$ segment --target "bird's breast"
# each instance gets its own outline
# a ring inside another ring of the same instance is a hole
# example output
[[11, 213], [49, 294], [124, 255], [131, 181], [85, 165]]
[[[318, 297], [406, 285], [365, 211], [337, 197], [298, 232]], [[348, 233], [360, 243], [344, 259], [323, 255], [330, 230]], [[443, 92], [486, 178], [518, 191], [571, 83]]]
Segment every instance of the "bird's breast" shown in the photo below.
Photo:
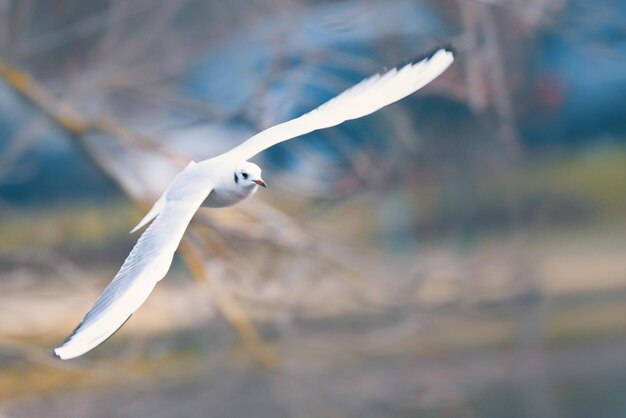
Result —
[[249, 189], [235, 188], [215, 188], [204, 201], [202, 204], [203, 207], [210, 207], [215, 208], [231, 206], [236, 204], [255, 193], [259, 186], [255, 186]]

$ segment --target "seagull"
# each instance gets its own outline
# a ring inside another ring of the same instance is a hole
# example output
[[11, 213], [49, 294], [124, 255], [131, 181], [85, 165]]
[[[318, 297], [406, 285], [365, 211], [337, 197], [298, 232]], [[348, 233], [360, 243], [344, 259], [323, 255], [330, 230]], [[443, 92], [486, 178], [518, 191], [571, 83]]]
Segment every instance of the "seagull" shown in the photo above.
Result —
[[248, 160], [264, 150], [281, 142], [318, 130], [338, 125], [345, 121], [363, 117], [404, 98], [420, 89], [443, 73], [454, 61], [453, 49], [445, 47], [437, 49], [422, 59], [364, 80], [313, 110], [299, 117], [269, 128], [255, 135], [236, 147], [220, 155], [197, 163], [192, 161], [173, 179], [149, 211], [131, 231], [132, 233], [151, 223], [141, 236], [118, 272], [70, 336], [58, 347], [54, 349], [54, 354], [64, 360], [78, 357], [98, 346], [116, 332], [145, 301], [155, 286], [168, 272], [175, 252], [195, 212], [202, 206], [215, 208], [231, 206], [255, 194], [259, 187], [267, 187], [261, 176], [261, 168]]

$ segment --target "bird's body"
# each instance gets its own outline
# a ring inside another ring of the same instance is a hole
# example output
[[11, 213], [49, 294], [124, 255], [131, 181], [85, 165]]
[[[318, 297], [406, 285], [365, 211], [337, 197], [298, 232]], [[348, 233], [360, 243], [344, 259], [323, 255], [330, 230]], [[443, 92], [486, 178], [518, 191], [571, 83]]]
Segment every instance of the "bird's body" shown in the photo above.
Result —
[[[197, 165], [200, 170], [210, 171], [213, 176], [211, 181], [214, 186], [212, 191], [202, 204], [203, 207], [218, 208], [232, 206], [251, 196], [258, 190], [259, 184], [253, 183], [246, 187], [239, 187], [244, 180], [242, 174], [236, 173], [237, 169], [243, 166], [245, 162], [241, 161], [224, 158], [223, 161], [216, 159], [207, 160], [202, 163]], [[214, 167], [220, 167], [216, 171]], [[260, 179], [260, 168], [258, 176]]]
[[216, 208], [231, 206], [251, 196], [258, 190], [258, 186], [266, 186], [261, 176], [261, 168], [247, 160], [260, 152], [280, 142], [364, 116], [405, 97], [419, 89], [441, 74], [453, 61], [452, 51], [439, 49], [425, 59], [365, 80], [305, 115], [262, 131], [237, 147], [219, 156], [196, 163], [192, 162], [174, 178], [150, 210], [131, 232], [135, 231], [152, 222], [139, 239], [119, 271], [75, 330], [65, 342], [53, 352], [63, 360], [80, 356], [100, 344], [115, 332], [147, 298], [158, 281], [162, 279], [170, 268], [173, 256], [191, 219], [200, 206]]

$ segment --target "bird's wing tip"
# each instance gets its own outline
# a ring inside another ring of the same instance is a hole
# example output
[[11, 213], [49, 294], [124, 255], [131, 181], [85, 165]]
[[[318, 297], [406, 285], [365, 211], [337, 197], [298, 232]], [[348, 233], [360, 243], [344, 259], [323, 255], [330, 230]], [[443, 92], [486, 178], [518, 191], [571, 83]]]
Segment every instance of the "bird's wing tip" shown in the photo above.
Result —
[[425, 58], [431, 58], [435, 55], [440, 51], [443, 51], [454, 56], [456, 56], [458, 52], [456, 48], [450, 43], [445, 43], [447, 44], [442, 44], [437, 46], [433, 48], [425, 54], [424, 55]]
[[62, 360], [68, 360], [73, 359], [80, 356], [85, 353], [85, 351], [79, 352], [81, 351], [76, 351], [75, 347], [70, 348], [64, 344], [51, 350], [50, 351], [51, 355], [57, 359]]
[[61, 360], [65, 360], [65, 359], [60, 353], [62, 346], [55, 348], [50, 350], [49, 353], [51, 356], [57, 359]]
[[446, 44], [442, 44], [435, 47], [427, 51], [427, 52], [414, 57], [408, 60], [408, 64], [409, 63], [415, 64], [425, 60], [430, 60], [440, 52], [442, 51], [452, 56], [452, 58], [456, 57], [457, 53], [457, 49], [450, 43]]
[[446, 43], [448, 44], [444, 44], [438, 47], [438, 50], [443, 50], [455, 56], [458, 54], [458, 50], [450, 43]]

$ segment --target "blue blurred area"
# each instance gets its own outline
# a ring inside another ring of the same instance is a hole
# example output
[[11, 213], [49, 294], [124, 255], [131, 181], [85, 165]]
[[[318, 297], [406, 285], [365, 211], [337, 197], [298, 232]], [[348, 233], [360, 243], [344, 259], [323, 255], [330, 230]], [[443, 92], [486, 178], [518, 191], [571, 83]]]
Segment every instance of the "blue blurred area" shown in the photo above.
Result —
[[[0, 185], [0, 199], [13, 204], [24, 205], [30, 205], [44, 203], [56, 203], [68, 198], [83, 200], [89, 200], [109, 196], [119, 195], [115, 188], [84, 156], [75, 146], [70, 144], [70, 146], [56, 149], [50, 148], [43, 150], [35, 148], [17, 160], [16, 165], [20, 168], [6, 177]], [[47, 138], [42, 138], [42, 141], [54, 140]]]
[[[375, 3], [363, 9], [357, 2], [348, 2], [311, 5], [306, 12], [295, 19], [279, 16], [251, 28], [247, 28], [213, 48], [193, 67], [185, 81], [185, 94], [223, 108], [233, 115], [233, 123], [242, 123], [257, 131], [304, 114], [335, 96], [342, 91], [387, 66], [398, 65], [401, 58], [389, 63], [381, 53], [380, 44], [397, 44], [398, 51], [411, 51], [413, 55], [431, 48], [437, 41], [446, 39], [446, 31], [444, 23], [434, 10], [425, 3], [400, 1], [385, 3]], [[332, 138], [339, 134], [349, 146], [357, 145], [386, 136], [384, 126], [375, 122], [377, 115], [354, 123], [347, 123], [328, 131], [311, 133], [297, 147], [319, 153], [341, 165], [345, 156], [337, 150]], [[298, 154], [287, 151], [294, 145], [284, 142], [264, 153], [265, 161], [277, 167], [293, 170], [298, 164]], [[363, 63], [358, 67], [353, 66], [355, 62]], [[281, 37], [281, 33], [289, 33], [287, 37]]]
[[530, 77], [525, 84], [529, 84], [531, 94], [527, 98], [529, 105], [521, 119], [520, 128], [526, 143], [531, 146], [575, 146], [591, 142], [599, 137], [610, 136], [623, 141], [626, 136], [626, 30], [623, 25], [626, 20], [626, 2], [620, 1], [587, 2], [579, 0], [570, 2], [562, 19], [540, 33], [530, 56]]
[[[217, 108], [226, 116], [219, 123], [234, 131], [244, 127], [254, 132], [297, 116], [317, 106], [365, 77], [445, 42], [459, 30], [432, 3], [405, 1], [371, 3], [363, 8], [358, 1], [306, 5], [306, 11], [295, 16], [279, 14], [256, 20], [254, 24], [233, 30], [202, 53], [176, 79], [177, 87], [184, 96]], [[623, 26], [626, 16], [626, 2], [605, 0], [598, 5], [578, 0], [569, 2], [557, 20], [541, 28], [529, 38], [523, 61], [528, 67], [512, 70], [516, 73], [513, 92], [515, 124], [524, 146], [537, 149], [556, 146], [568, 148], [593, 143], [600, 137], [622, 142], [626, 135], [626, 36]], [[0, 181], [0, 199], [13, 203], [26, 203], [41, 199], [62, 199], [72, 196], [109, 196], [112, 190], [104, 178], [91, 168], [63, 134], [51, 128], [17, 163], [27, 174], [13, 173]], [[390, 127], [384, 116], [378, 114], [328, 130], [309, 134], [304, 142], [280, 144], [263, 154], [265, 166], [291, 170], [302, 168], [299, 158], [305, 152], [321, 155], [334, 167], [346, 166], [345, 155], [338, 147], [353, 146], [384, 150]], [[6, 90], [0, 97], [0, 151], [9, 146], [18, 128], [37, 116], [31, 108]], [[402, 107], [425, 133], [431, 131], [433, 112], [452, 112], [463, 103], [451, 100], [449, 109], [420, 94], [393, 106]], [[457, 135], [448, 124], [439, 124], [438, 136]], [[196, 123], [215, 122], [178, 115], [179, 119]], [[485, 119], [468, 109], [466, 118]], [[464, 55], [460, 55], [457, 66], [464, 66]], [[477, 132], [466, 132], [470, 137]]]
[[[383, 69], [384, 64], [392, 66], [409, 56], [431, 48], [439, 40], [445, 39], [446, 31], [443, 22], [427, 4], [403, 0], [389, 3], [373, 3], [364, 8], [359, 2], [327, 3], [308, 5], [306, 13], [299, 14], [295, 23], [292, 16], [274, 16], [263, 20], [258, 24], [235, 31], [202, 54], [179, 79], [183, 95], [216, 107], [229, 116], [220, 122], [236, 131], [244, 126], [256, 131], [303, 114], [359, 81]], [[27, 203], [41, 198], [61, 200], [70, 197], [96, 195], [112, 192], [101, 176], [86, 167], [80, 156], [63, 135], [56, 133], [54, 137], [40, 138], [41, 143], [47, 143], [46, 152], [30, 151], [19, 164], [37, 165], [37, 172], [29, 179], [13, 184], [0, 184], [0, 199], [14, 203]], [[299, 146], [322, 155], [336, 166], [346, 166], [345, 154], [337, 151], [336, 136], [340, 135], [347, 145], [359, 145], [369, 140], [385, 146], [378, 138], [386, 137], [386, 126], [376, 121], [379, 115], [361, 121], [347, 123], [334, 129], [337, 133], [322, 132], [310, 134]], [[278, 145], [263, 155], [268, 166], [292, 169], [299, 165], [298, 155], [286, 150], [292, 145]], [[0, 106], [22, 106], [21, 113], [32, 114], [32, 110], [22, 104], [17, 97], [5, 98]], [[17, 125], [14, 120], [6, 119], [1, 122], [8, 133], [3, 138], [10, 138]], [[390, 61], [382, 56], [380, 45], [397, 45]], [[355, 62], [362, 63], [358, 68], [353, 67]]]
[[[21, 98], [3, 86], [0, 90], [0, 153], [4, 164], [11, 168], [6, 170], [2, 168], [3, 175], [0, 179], [0, 200], [7, 203], [26, 205], [57, 202], [71, 196], [86, 199], [102, 196], [111, 195], [116, 192], [112, 186], [65, 134], [39, 114]], [[22, 142], [28, 143], [22, 149]]]

